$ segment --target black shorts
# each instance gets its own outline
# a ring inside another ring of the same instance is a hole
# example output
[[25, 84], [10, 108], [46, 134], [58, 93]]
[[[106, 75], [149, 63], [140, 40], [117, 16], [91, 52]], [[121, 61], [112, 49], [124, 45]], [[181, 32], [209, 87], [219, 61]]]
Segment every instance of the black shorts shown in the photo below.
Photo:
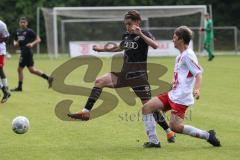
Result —
[[131, 87], [135, 93], [142, 101], [149, 100], [151, 99], [151, 89], [149, 84], [147, 75], [146, 74], [138, 76], [131, 77], [131, 75], [129, 78], [128, 74], [121, 72], [110, 72], [117, 77], [117, 83], [114, 87], [114, 88]]
[[19, 67], [24, 68], [25, 66], [30, 67], [34, 66], [34, 64], [33, 55], [22, 56], [21, 54], [19, 61]]

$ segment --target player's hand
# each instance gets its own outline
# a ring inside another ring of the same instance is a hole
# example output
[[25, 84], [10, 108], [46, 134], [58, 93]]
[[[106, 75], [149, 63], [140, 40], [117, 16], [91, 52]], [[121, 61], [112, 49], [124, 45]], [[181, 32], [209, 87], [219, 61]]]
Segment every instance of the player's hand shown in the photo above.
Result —
[[100, 52], [102, 51], [102, 48], [96, 45], [94, 45], [92, 49], [95, 51]]
[[32, 43], [28, 43], [26, 46], [26, 47], [31, 48], [33, 48], [33, 44]]
[[139, 26], [133, 25], [131, 29], [134, 34], [141, 35], [142, 33], [141, 28]]
[[195, 89], [193, 92], [193, 96], [198, 100], [200, 97], [200, 93], [199, 89]]
[[13, 41], [14, 47], [19, 47], [19, 42], [18, 41], [14, 41], [14, 43]]
[[203, 32], [205, 29], [201, 27], [199, 30], [199, 32]]

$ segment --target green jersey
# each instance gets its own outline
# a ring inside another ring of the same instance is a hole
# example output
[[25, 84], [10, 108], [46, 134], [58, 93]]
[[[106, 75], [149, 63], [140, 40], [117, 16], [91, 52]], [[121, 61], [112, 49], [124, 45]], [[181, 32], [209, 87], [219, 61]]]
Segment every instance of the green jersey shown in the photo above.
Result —
[[211, 43], [213, 38], [213, 23], [212, 19], [208, 19], [205, 27], [205, 31], [206, 35], [205, 33], [205, 38], [204, 42], [207, 43]]

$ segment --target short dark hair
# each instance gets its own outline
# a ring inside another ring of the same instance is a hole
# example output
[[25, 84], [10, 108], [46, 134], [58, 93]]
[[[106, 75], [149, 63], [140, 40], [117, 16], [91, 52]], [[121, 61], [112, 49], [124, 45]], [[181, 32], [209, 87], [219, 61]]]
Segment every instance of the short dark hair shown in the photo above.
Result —
[[28, 18], [24, 16], [23, 16], [19, 18], [19, 22], [23, 20], [28, 22]]
[[191, 40], [193, 37], [193, 33], [191, 29], [186, 26], [181, 26], [177, 28], [176, 28], [174, 32], [175, 36], [176, 34], [178, 38], [183, 40], [184, 42], [184, 44], [189, 44]]
[[129, 11], [125, 14], [124, 19], [130, 19], [134, 21], [141, 21], [141, 17], [139, 12], [136, 10], [131, 10]]

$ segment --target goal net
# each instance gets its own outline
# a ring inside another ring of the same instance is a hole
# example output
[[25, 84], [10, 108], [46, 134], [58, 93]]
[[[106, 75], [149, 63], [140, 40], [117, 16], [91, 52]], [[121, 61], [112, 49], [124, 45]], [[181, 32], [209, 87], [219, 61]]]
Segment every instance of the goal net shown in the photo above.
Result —
[[194, 29], [195, 34], [192, 43], [193, 50], [199, 52], [203, 45], [203, 34], [198, 34], [198, 30], [196, 28], [204, 27], [204, 15], [208, 8], [204, 5], [188, 5], [186, 6], [182, 5], [180, 6], [138, 6], [100, 7], [56, 7], [51, 9], [47, 8], [42, 8], [45, 21], [48, 53], [56, 57], [61, 53], [77, 52], [85, 52], [82, 54], [91, 54], [91, 46], [94, 44], [102, 44], [111, 41], [117, 43], [121, 41], [121, 37], [125, 30], [123, 23], [124, 14], [128, 11], [134, 9], [140, 12], [142, 19], [142, 23], [141, 25], [144, 30], [149, 30], [159, 43], [161, 51], [160, 50], [151, 53], [152, 56], [157, 55], [157, 57], [162, 50], [166, 55], [171, 55], [171, 52], [175, 52], [171, 42], [174, 29], [179, 26], [184, 25]]

